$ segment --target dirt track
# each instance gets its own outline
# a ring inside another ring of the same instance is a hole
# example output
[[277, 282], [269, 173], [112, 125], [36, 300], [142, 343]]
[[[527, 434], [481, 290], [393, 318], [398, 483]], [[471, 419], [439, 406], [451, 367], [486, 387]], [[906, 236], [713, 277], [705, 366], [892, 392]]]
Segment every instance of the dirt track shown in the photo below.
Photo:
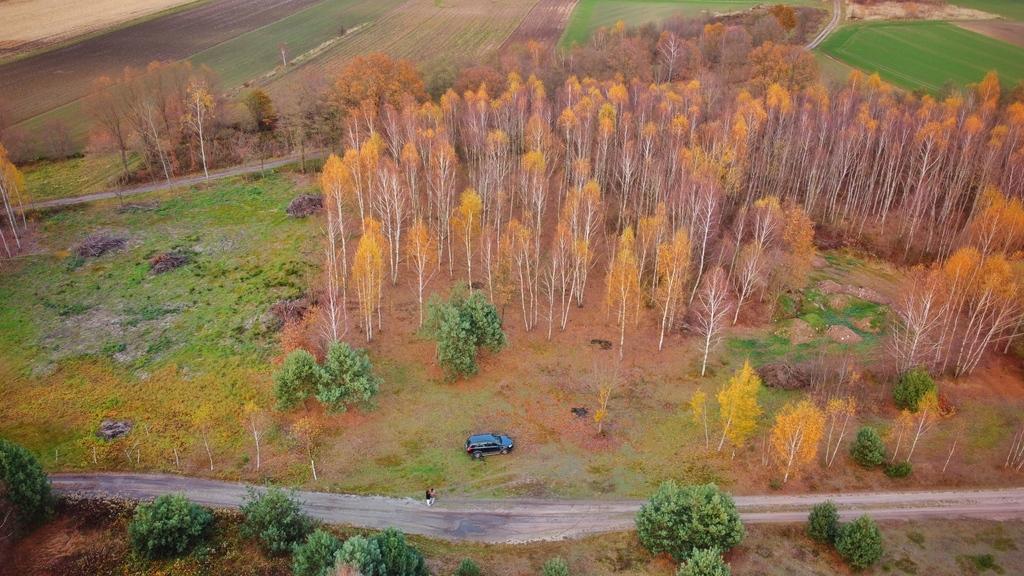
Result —
[[[26, 211], [45, 210], [116, 198], [120, 195], [122, 198], [164, 190], [189, 186], [220, 179], [271, 170], [299, 161], [298, 155], [266, 160], [263, 164], [247, 165], [242, 165], [215, 171], [211, 171], [208, 179], [201, 175], [184, 176], [171, 179], [170, 181], [162, 180], [155, 183], [136, 186], [119, 190], [108, 190], [84, 195], [30, 203], [26, 207]], [[324, 157], [325, 153], [315, 152], [306, 155], [306, 160], [313, 160]]]
[[836, 29], [843, 19], [844, 9], [843, 0], [833, 0], [833, 6], [831, 19], [822, 31], [806, 45], [806, 49], [813, 50], [819, 45]]
[[[504, 543], [559, 539], [597, 533], [632, 529], [635, 513], [642, 502], [633, 500], [555, 500], [521, 499], [496, 500], [446, 499], [443, 493], [434, 508], [428, 508], [421, 500], [299, 491], [297, 495], [308, 513], [318, 519], [330, 523], [377, 529], [395, 527], [409, 533], [444, 539]], [[995, 490], [793, 495], [741, 496], [735, 499], [745, 523], [778, 523], [803, 522], [812, 504], [831, 499], [839, 506], [843, 519], [866, 513], [879, 520], [899, 520], [964, 517], [997, 520], [1024, 518], [1024, 488]], [[169, 475], [113, 474], [59, 474], [51, 476], [54, 488], [60, 493], [147, 500], [161, 494], [178, 492], [203, 505], [228, 508], [239, 507], [247, 489], [241, 484]]]

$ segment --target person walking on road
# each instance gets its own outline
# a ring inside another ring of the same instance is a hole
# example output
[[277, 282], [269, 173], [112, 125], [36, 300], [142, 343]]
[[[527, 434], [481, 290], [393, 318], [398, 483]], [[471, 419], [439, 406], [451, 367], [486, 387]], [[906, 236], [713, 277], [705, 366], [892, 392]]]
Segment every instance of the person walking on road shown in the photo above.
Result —
[[436, 493], [433, 487], [426, 490], [426, 503], [428, 507], [433, 505], [436, 497]]

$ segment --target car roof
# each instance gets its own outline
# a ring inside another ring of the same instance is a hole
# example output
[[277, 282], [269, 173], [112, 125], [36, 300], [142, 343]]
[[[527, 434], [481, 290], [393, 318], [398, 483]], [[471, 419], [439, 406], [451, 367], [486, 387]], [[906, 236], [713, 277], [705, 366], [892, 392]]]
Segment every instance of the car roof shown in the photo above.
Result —
[[486, 442], [497, 441], [500, 437], [499, 435], [490, 433], [485, 434], [478, 434], [472, 435], [467, 439], [471, 443]]

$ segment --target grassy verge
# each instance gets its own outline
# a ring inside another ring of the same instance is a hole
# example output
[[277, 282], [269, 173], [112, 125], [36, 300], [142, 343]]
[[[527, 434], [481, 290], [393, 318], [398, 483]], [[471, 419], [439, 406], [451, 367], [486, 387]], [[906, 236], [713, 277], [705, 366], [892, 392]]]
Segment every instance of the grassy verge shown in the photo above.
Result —
[[[145, 576], [163, 574], [259, 574], [270, 576], [291, 574], [289, 556], [269, 558], [251, 541], [241, 535], [239, 514], [219, 511], [207, 541], [181, 559], [149, 561], [133, 553], [125, 537], [131, 510], [86, 502], [63, 505], [56, 519], [17, 543], [12, 558], [17, 573], [56, 573], [72, 575], [106, 573]], [[667, 557], [653, 557], [641, 547], [634, 533], [614, 533], [574, 540], [508, 545], [448, 542], [412, 536], [408, 541], [424, 554], [431, 574], [451, 574], [463, 559], [472, 559], [485, 574], [496, 576], [539, 574], [544, 561], [558, 556], [566, 560], [572, 573], [593, 576], [672, 576], [676, 567]], [[1024, 522], [992, 522], [973, 520], [885, 523], [881, 524], [885, 554], [877, 565], [858, 574], [1007, 574], [1024, 561], [1024, 552], [1018, 544], [1024, 536]], [[748, 525], [746, 539], [726, 556], [733, 574], [845, 574], [848, 570], [832, 550], [807, 538], [801, 525], [780, 526]], [[368, 531], [332, 526], [330, 530], [343, 539]]]

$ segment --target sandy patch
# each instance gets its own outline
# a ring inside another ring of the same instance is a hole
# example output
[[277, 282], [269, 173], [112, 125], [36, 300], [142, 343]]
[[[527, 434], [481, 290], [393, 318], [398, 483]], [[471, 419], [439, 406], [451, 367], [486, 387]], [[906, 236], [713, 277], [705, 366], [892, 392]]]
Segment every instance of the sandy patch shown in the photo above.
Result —
[[100, 30], [134, 19], [142, 17], [176, 6], [188, 3], [195, 0], [89, 0], [86, 10], [81, 3], [68, 0], [5, 0], [0, 3], [0, 53], [6, 54], [37, 48], [43, 45]]
[[958, 22], [956, 25], [967, 30], [978, 33], [1009, 43], [1019, 46], [1024, 47], [1024, 22], [1012, 22], [1000, 20], [990, 20], [987, 21]]
[[986, 20], [1000, 18], [997, 15], [977, 10], [962, 7], [951, 4], [929, 4], [925, 3], [888, 1], [867, 5], [856, 3], [849, 3], [848, 19], [869, 21], [882, 20]]

